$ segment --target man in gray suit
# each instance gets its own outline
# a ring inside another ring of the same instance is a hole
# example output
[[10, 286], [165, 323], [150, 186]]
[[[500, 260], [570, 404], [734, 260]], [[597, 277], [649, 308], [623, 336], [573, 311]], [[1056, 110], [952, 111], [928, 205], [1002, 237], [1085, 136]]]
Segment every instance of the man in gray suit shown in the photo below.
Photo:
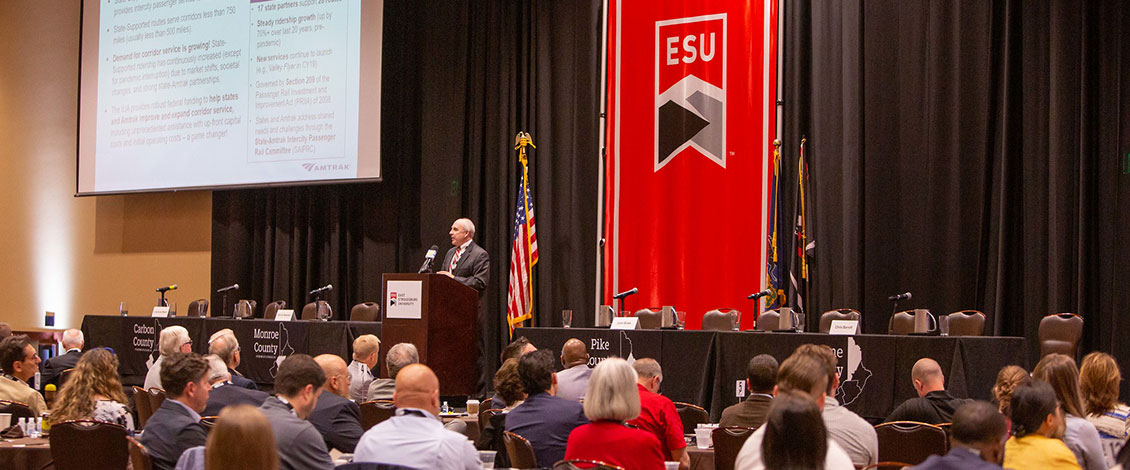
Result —
[[478, 354], [474, 361], [475, 366], [478, 371], [476, 389], [479, 394], [484, 394], [492, 387], [493, 371], [488, 369], [485, 360], [487, 329], [485, 318], [485, 290], [489, 282], [490, 261], [488, 252], [473, 241], [475, 227], [471, 219], [461, 218], [453, 222], [449, 234], [453, 246], [446, 254], [438, 274], [445, 275], [477, 291], [479, 299], [478, 316], [477, 320], [480, 330], [478, 337]]
[[572, 337], [563, 346], [560, 359], [565, 369], [557, 374], [558, 385], [556, 396], [571, 401], [578, 402], [584, 396], [592, 371], [588, 366], [590, 356], [584, 343], [578, 339]]
[[375, 379], [370, 385], [366, 395], [366, 401], [381, 400], [392, 400], [395, 387], [395, 378], [401, 369], [411, 364], [419, 363], [419, 356], [417, 348], [412, 343], [398, 343], [389, 350], [386, 356], [386, 366], [388, 370], [389, 378], [383, 378]]
[[323, 370], [308, 354], [296, 354], [288, 357], [281, 363], [275, 381], [276, 397], [269, 397], [260, 408], [272, 426], [279, 451], [281, 470], [333, 469], [334, 465], [321, 435], [313, 425], [306, 420], [316, 406], [320, 390], [326, 380]]

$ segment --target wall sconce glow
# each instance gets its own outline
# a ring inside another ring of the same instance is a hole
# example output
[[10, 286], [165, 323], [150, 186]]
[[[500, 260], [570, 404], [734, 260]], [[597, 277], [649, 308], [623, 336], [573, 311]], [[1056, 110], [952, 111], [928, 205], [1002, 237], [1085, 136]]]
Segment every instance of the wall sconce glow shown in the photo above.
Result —
[[[51, 311], [56, 313], [55, 322], [60, 327], [73, 327], [72, 318], [74, 307], [72, 301], [74, 285], [73, 272], [74, 272], [72, 247], [70, 238], [74, 235], [74, 229], [71, 225], [72, 197], [59, 193], [58, 185], [45, 181], [61, 176], [41, 173], [34, 176], [36, 181], [33, 186], [42, 189], [34, 195], [32, 212], [33, 216], [31, 237], [33, 248], [36, 312], [39, 319], [42, 312]], [[42, 326], [45, 320], [37, 322]]]

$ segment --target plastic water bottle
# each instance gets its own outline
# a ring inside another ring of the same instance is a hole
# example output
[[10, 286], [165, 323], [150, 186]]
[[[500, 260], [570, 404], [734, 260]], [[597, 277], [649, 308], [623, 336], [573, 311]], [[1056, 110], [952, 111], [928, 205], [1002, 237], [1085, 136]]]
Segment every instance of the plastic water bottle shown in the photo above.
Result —
[[22, 433], [26, 436], [29, 434], [28, 423], [28, 418], [24, 417], [20, 417], [17, 423]]
[[441, 414], [448, 414], [452, 411], [447, 401], [443, 401], [441, 408]]
[[42, 418], [36, 417], [30, 425], [31, 429], [30, 430], [29, 437], [33, 438], [37, 438], [41, 437]]

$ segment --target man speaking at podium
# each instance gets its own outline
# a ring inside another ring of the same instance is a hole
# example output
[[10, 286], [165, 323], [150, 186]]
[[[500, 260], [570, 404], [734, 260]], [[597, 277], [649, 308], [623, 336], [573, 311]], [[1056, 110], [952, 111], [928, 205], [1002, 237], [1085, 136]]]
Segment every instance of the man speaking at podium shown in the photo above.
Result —
[[477, 291], [479, 299], [478, 316], [477, 320], [480, 330], [478, 334], [478, 348], [479, 352], [474, 365], [478, 372], [476, 390], [480, 393], [484, 393], [490, 389], [492, 372], [486, 367], [485, 358], [486, 334], [484, 293], [489, 280], [489, 256], [487, 251], [473, 241], [475, 227], [470, 219], [461, 218], [454, 221], [449, 232], [453, 248], [449, 249], [437, 274], [445, 275]]
[[489, 256], [486, 250], [474, 243], [473, 239], [475, 232], [474, 224], [468, 218], [460, 218], [453, 223], [449, 233], [453, 247], [446, 253], [441, 269], [438, 274], [446, 275], [476, 290], [480, 298], [480, 311], [482, 307], [482, 297], [489, 280]]

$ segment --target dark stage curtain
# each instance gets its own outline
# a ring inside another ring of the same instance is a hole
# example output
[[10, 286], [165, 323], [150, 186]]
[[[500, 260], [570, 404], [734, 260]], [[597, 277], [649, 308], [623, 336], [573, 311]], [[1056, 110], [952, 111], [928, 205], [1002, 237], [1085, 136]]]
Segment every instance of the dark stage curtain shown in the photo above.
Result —
[[[1111, 351], [1124, 363], [1130, 362], [1130, 343], [1117, 340], [1130, 334], [1129, 257], [1124, 253], [1130, 233], [1130, 29], [1130, 5], [1120, 0], [1059, 2], [1012, 0], [907, 1], [901, 0], [785, 1], [785, 175], [795, 175], [796, 148], [802, 134], [807, 135], [815, 208], [812, 216], [815, 235], [813, 313], [837, 307], [861, 307], [866, 333], [885, 332], [892, 305], [885, 297], [910, 290], [915, 296], [899, 308], [928, 308], [939, 314], [973, 307], [988, 315], [987, 333], [1029, 337], [1031, 367], [1037, 357], [1037, 326], [1043, 315], [1074, 311], [1086, 319], [1083, 349]], [[782, 208], [792, 208], [792, 179], [784, 183]], [[780, 237], [791, 236], [791, 227], [782, 227]]]
[[560, 325], [560, 309], [591, 310], [595, 286], [599, 151], [601, 5], [599, 1], [501, 1], [454, 2], [385, 0], [382, 79], [382, 182], [214, 192], [213, 198], [212, 281], [215, 288], [237, 282], [244, 286], [238, 297], [258, 300], [260, 309], [270, 300], [285, 300], [297, 309], [309, 301], [305, 292], [331, 282], [336, 288], [328, 297], [337, 319], [347, 319], [350, 306], [363, 301], [381, 301], [381, 273], [416, 272], [428, 245], [440, 245], [439, 259], [450, 246], [447, 233], [453, 219], [466, 216], [477, 224], [476, 241], [491, 253], [491, 277], [486, 296], [487, 366], [495, 369], [500, 348], [507, 340], [505, 316], [511, 239], [520, 167], [512, 143], [519, 130], [530, 131], [538, 148], [532, 151], [530, 171], [541, 257], [534, 274], [536, 326]]

